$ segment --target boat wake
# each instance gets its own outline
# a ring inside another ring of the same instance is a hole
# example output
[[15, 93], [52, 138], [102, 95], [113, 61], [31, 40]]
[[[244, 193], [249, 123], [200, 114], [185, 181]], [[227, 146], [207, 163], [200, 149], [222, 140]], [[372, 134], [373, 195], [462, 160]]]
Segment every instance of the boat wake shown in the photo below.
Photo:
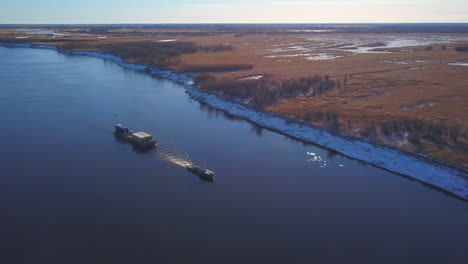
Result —
[[[193, 162], [189, 160], [188, 156], [184, 156], [176, 153], [168, 148], [165, 147], [161, 145], [160, 141], [158, 140], [157, 148], [156, 149], [159, 155], [166, 161], [181, 167], [186, 168], [194, 164], [193, 163]], [[114, 134], [114, 131], [108, 129], [104, 129], [97, 126], [88, 126], [91, 128], [103, 133], [108, 134]]]
[[186, 168], [193, 164], [189, 159], [188, 156], [186, 157], [183, 156], [175, 153], [164, 147], [158, 144], [157, 148], [158, 152], [164, 160], [171, 163], [181, 167]]

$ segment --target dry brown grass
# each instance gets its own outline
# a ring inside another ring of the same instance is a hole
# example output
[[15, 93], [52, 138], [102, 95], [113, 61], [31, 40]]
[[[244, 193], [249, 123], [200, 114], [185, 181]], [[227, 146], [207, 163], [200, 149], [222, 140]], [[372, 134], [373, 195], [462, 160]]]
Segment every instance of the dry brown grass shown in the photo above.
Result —
[[[232, 80], [259, 74], [273, 79], [284, 80], [306, 77], [329, 75], [332, 80], [341, 82], [341, 88], [337, 88], [317, 97], [302, 96], [281, 99], [266, 107], [267, 110], [302, 119], [308, 114], [310, 121], [320, 125], [331, 125], [326, 119], [317, 121], [312, 118], [317, 112], [336, 113], [336, 118], [341, 130], [356, 136], [362, 136], [371, 125], [377, 127], [385, 121], [412, 118], [427, 121], [442, 122], [448, 126], [459, 126], [466, 134], [468, 130], [468, 67], [450, 65], [445, 62], [460, 61], [468, 62], [468, 53], [455, 51], [455, 46], [462, 46], [468, 43], [458, 43], [439, 45], [432, 45], [432, 51], [422, 46], [389, 49], [381, 46], [379, 49], [393, 52], [387, 53], [359, 54], [332, 60], [314, 61], [299, 57], [268, 58], [264, 51], [293, 43], [303, 42], [305, 38], [318, 39], [321, 35], [287, 35], [223, 34], [202, 36], [170, 35], [159, 34], [155, 35], [138, 34], [132, 31], [134, 36], [106, 35], [107, 39], [99, 39], [95, 36], [80, 36], [66, 37], [82, 41], [72, 43], [68, 41], [42, 42], [51, 45], [64, 45], [74, 49], [93, 50], [100, 50], [103, 45], [133, 45], [130, 43], [153, 42], [166, 39], [176, 39], [187, 42], [193, 42], [199, 47], [214, 47], [229, 46], [229, 49], [207, 49], [175, 55], [167, 58], [166, 65], [174, 70], [193, 71], [201, 72], [210, 71], [215, 81]], [[431, 157], [453, 163], [468, 168], [468, 153], [453, 144], [440, 145], [422, 140], [424, 152]], [[224, 65], [253, 65], [240, 68], [235, 71], [228, 70], [217, 72], [216, 69]], [[379, 138], [387, 143], [416, 152], [416, 147], [410, 144], [392, 142]], [[0, 37], [12, 39], [22, 34], [10, 30], [0, 32]], [[431, 101], [439, 103], [431, 106], [404, 109], [403, 106], [412, 106]], [[161, 62], [142, 56], [130, 60], [157, 64]], [[409, 61], [406, 65], [389, 64], [382, 61]], [[51, 36], [35, 36], [36, 40], [41, 39], [48, 40]], [[346, 55], [346, 51], [335, 51], [334, 55]], [[298, 51], [288, 51], [280, 54], [291, 55]]]

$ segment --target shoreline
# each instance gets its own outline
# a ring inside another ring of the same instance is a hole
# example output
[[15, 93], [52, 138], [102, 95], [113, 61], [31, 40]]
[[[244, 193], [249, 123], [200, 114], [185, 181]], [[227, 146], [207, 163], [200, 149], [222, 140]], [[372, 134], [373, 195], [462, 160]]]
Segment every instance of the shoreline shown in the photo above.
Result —
[[144, 71], [165, 78], [183, 85], [189, 96], [210, 106], [254, 123], [261, 126], [294, 138], [315, 144], [335, 151], [344, 155], [373, 165], [380, 168], [399, 174], [424, 183], [468, 201], [468, 173], [460, 169], [444, 164], [431, 161], [422, 157], [393, 148], [364, 140], [350, 137], [343, 134], [338, 135], [330, 132], [325, 129], [298, 121], [288, 122], [286, 117], [270, 112], [258, 111], [247, 106], [208, 92], [200, 91], [194, 84], [194, 78], [187, 74], [154, 68], [141, 64], [126, 62], [120, 57], [100, 52], [77, 51], [62, 49], [55, 46], [47, 45], [8, 43], [0, 42], [0, 46], [12, 48], [32, 48], [54, 50], [65, 54], [86, 56], [99, 58], [112, 61], [122, 67], [139, 71]]

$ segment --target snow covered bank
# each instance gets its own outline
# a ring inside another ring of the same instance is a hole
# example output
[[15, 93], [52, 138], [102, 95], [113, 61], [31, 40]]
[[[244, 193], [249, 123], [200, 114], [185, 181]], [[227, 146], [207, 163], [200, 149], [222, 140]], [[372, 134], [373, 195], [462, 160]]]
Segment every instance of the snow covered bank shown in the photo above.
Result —
[[18, 44], [0, 43], [0, 46], [49, 49], [68, 54], [90, 56], [112, 61], [123, 67], [141, 71], [146, 71], [182, 84], [190, 96], [211, 106], [239, 117], [244, 118], [260, 125], [299, 139], [317, 144], [339, 152], [347, 156], [355, 158], [388, 170], [401, 174], [442, 189], [464, 199], [468, 199], [468, 173], [443, 165], [430, 162], [424, 159], [398, 150], [375, 144], [362, 140], [358, 140], [342, 135], [335, 135], [323, 129], [303, 123], [286, 122], [286, 118], [273, 113], [256, 111], [249, 107], [223, 98], [216, 95], [198, 90], [194, 85], [194, 78], [188, 75], [154, 68], [149, 68], [141, 64], [128, 63], [119, 57], [98, 52], [90, 52], [63, 50], [53, 46], [49, 46], [26, 44]]

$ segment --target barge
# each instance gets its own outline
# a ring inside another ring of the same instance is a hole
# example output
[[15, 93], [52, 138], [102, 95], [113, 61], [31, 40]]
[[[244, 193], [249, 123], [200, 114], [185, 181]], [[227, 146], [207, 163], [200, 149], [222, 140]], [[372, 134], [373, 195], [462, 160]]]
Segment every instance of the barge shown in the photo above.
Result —
[[135, 132], [130, 130], [124, 125], [120, 124], [116, 124], [115, 127], [114, 135], [119, 138], [130, 143], [134, 146], [140, 149], [145, 150], [151, 149], [156, 147], [156, 142], [150, 134], [145, 132]]

